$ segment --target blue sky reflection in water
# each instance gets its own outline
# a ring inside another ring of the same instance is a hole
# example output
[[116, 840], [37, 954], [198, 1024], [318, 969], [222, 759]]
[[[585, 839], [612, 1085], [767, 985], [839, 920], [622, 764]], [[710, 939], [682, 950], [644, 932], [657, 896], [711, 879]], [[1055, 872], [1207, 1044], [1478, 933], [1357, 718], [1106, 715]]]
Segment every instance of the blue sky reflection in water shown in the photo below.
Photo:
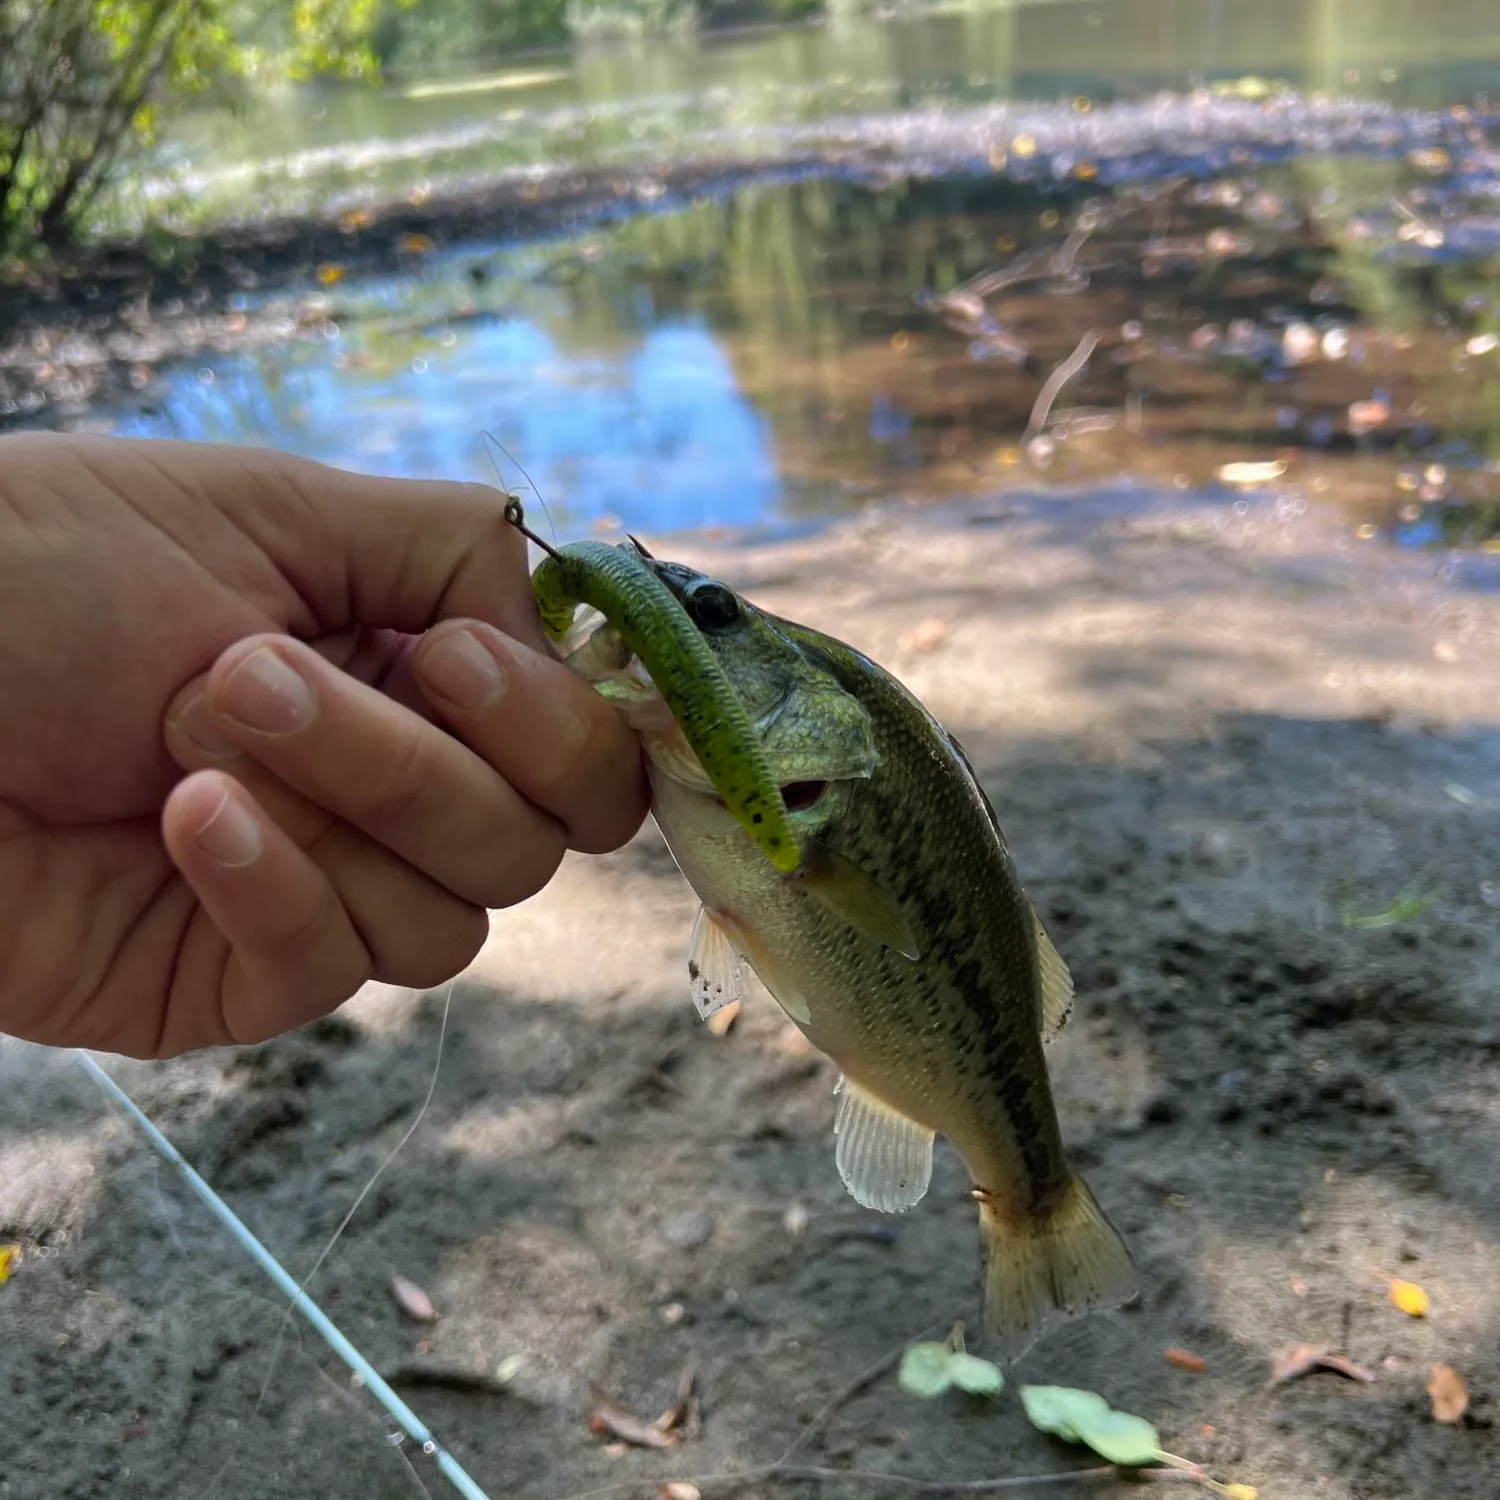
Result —
[[[288, 451], [358, 471], [395, 476], [496, 479], [481, 436], [488, 431], [525, 467], [560, 526], [583, 529], [612, 516], [657, 533], [706, 525], [749, 526], [777, 508], [780, 486], [768, 424], [741, 394], [728, 359], [708, 330], [695, 320], [674, 320], [646, 330], [632, 347], [568, 356], [535, 323], [519, 318], [482, 318], [422, 340], [420, 353], [392, 359], [371, 356], [363, 334], [342, 332], [318, 345], [241, 356], [169, 375], [156, 413], [121, 418], [118, 433], [241, 442], [256, 435]], [[504, 482], [517, 485], [518, 473], [502, 463]]]

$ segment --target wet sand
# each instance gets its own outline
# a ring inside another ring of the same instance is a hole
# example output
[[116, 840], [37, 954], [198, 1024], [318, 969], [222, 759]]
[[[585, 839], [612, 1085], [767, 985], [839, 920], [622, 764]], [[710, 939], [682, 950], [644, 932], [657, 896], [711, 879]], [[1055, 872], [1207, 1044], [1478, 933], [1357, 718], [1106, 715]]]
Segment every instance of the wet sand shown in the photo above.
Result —
[[[1133, 1245], [1143, 1277], [1140, 1306], [1072, 1323], [1029, 1352], [1011, 1381], [1084, 1385], [1158, 1424], [1165, 1446], [1272, 1500], [1489, 1500], [1500, 1463], [1494, 1428], [1500, 1382], [1500, 917], [1500, 597], [1439, 576], [1440, 560], [1353, 542], [1343, 527], [1254, 498], [1247, 507], [1019, 491], [937, 511], [897, 506], [776, 546], [653, 536], [654, 549], [718, 571], [760, 603], [845, 636], [898, 672], [965, 743], [1000, 814], [1022, 873], [1077, 980], [1079, 1009], [1050, 1060], [1070, 1150]], [[492, 943], [454, 991], [445, 1055], [431, 1110], [361, 1207], [312, 1286], [321, 1303], [495, 1496], [548, 1500], [608, 1485], [750, 1469], [776, 1459], [833, 1391], [931, 1325], [977, 1320], [977, 1241], [961, 1167], [941, 1144], [928, 1200], [898, 1219], [862, 1211], [844, 1193], [832, 1163], [833, 1074], [758, 991], [724, 1040], [699, 1025], [687, 997], [683, 953], [694, 903], [651, 827], [614, 857], [571, 860], [543, 896], [494, 918]], [[278, 1341], [278, 1304], [242, 1255], [61, 1055], [0, 1044], [0, 1235], [24, 1252], [0, 1298], [4, 1500], [419, 1494], [371, 1404], [300, 1328]], [[437, 1040], [442, 998], [373, 987], [334, 1019], [260, 1049], [115, 1070], [165, 1130], [295, 1273], [302, 1275], [424, 1098]], [[1089, 1456], [1031, 1431], [1016, 1400], [917, 1402], [886, 1375], [840, 1408], [805, 1446], [807, 1463], [955, 1481], [1089, 1467]], [[666, 1407], [689, 1360], [702, 1391], [703, 1435], [671, 1451], [610, 1453], [586, 1425], [591, 1381], [648, 1417]], [[1339, 1349], [1375, 1372], [1369, 1385], [1325, 1373], [1273, 1387], [1269, 1361], [1298, 1342]], [[1465, 1426], [1434, 1424], [1423, 1387], [1436, 1361], [1457, 1367], [1473, 1395]], [[424, 1286], [443, 1316], [430, 1326], [404, 1320], [386, 1286], [394, 1270]], [[1418, 1281], [1433, 1299], [1421, 1321], [1388, 1301], [1387, 1277]], [[1348, 925], [1414, 890], [1432, 901], [1393, 926]], [[1169, 1345], [1203, 1358], [1202, 1374], [1166, 1363]], [[511, 1355], [523, 1363], [503, 1390], [493, 1373]], [[1129, 1493], [1109, 1482], [1056, 1494]]]

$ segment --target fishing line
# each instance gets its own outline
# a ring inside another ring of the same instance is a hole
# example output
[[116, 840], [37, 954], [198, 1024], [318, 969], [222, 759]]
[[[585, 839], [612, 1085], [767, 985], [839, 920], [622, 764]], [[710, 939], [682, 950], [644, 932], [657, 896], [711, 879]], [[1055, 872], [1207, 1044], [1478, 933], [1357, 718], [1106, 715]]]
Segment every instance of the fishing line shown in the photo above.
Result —
[[[453, 981], [449, 980], [445, 986], [436, 1052], [426, 1094], [420, 1108], [399, 1140], [360, 1190], [299, 1286], [299, 1292], [304, 1293], [339, 1240], [350, 1222], [379, 1179], [410, 1140], [423, 1119], [434, 1096], [442, 1062], [451, 1005]], [[275, 1376], [283, 1340], [290, 1323], [292, 1305], [283, 1310], [268, 1360], [267, 1371], [251, 1411], [252, 1419], [260, 1412]], [[222, 1476], [234, 1456], [232, 1450], [218, 1472]]]
[[[269, 1389], [287, 1320], [297, 1310], [399, 1426], [402, 1432], [415, 1441], [464, 1500], [489, 1500], [487, 1495], [307, 1294], [305, 1290], [382, 1174], [410, 1141], [432, 1102], [440, 1072], [452, 999], [452, 980], [446, 986], [436, 1054], [424, 1102], [404, 1133], [361, 1190], [300, 1285], [158, 1129], [122, 1087], [85, 1052], [76, 1054], [79, 1064], [100, 1090], [126, 1113], [160, 1156], [175, 1170], [289, 1301], [271, 1355], [271, 1366], [253, 1409], [258, 1411]], [[397, 1449], [416, 1483], [421, 1482], [402, 1449]]]
[[[481, 433], [500, 488], [507, 496], [507, 518], [531, 541], [547, 553], [554, 555], [557, 542], [557, 530], [550, 511], [537, 486], [523, 465], [487, 430]], [[514, 495], [501, 467], [499, 455], [504, 457], [521, 475], [524, 485], [542, 507], [551, 539], [550, 544], [527, 529], [521, 522], [523, 512], [519, 497]]]

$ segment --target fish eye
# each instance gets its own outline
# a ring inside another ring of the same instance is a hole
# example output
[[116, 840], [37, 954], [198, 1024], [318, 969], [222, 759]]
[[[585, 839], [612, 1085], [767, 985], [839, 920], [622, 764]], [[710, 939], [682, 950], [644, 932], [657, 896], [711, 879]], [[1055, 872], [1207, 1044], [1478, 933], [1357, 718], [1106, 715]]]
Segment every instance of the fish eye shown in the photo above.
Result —
[[704, 630], [715, 631], [724, 629], [735, 623], [739, 616], [739, 602], [732, 590], [716, 580], [702, 579], [689, 586], [684, 595], [684, 605], [695, 624]]

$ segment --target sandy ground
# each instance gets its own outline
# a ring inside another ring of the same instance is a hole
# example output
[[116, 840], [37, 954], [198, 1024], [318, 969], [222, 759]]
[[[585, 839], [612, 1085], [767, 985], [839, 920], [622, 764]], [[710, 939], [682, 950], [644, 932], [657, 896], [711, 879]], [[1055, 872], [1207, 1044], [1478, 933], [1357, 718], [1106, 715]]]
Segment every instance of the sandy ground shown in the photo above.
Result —
[[[718, 570], [758, 601], [848, 637], [899, 672], [967, 744], [1080, 991], [1079, 1010], [1051, 1062], [1070, 1149], [1136, 1250], [1145, 1288], [1140, 1306], [1074, 1323], [1032, 1349], [1011, 1380], [1085, 1385], [1158, 1424], [1166, 1446], [1273, 1500], [1491, 1499], [1497, 1491], [1500, 1370], [1500, 912], [1489, 902], [1500, 879], [1500, 597], [1273, 507], [1153, 508], [1112, 520], [1107, 503], [1058, 497], [998, 499], [938, 516], [892, 511], [777, 546], [680, 537], [667, 552]], [[804, 1050], [764, 995], [722, 1041], [700, 1026], [685, 995], [684, 948], [694, 904], [651, 828], [615, 857], [572, 861], [542, 897], [494, 919], [492, 944], [453, 993], [446, 1050], [431, 1109], [330, 1254], [313, 1286], [319, 1300], [495, 1497], [546, 1500], [631, 1481], [648, 1498], [665, 1477], [749, 1469], [776, 1459], [831, 1394], [928, 1326], [977, 1318], [977, 1239], [961, 1169], [942, 1146], [929, 1199], [899, 1220], [858, 1209], [832, 1165], [832, 1068]], [[22, 1500], [93, 1496], [394, 1497], [448, 1491], [418, 1453], [407, 1468], [381, 1417], [320, 1345], [288, 1324], [258, 1273], [65, 1056], [0, 1045], [0, 1235], [24, 1252], [0, 1299], [0, 1497]], [[374, 988], [329, 1022], [260, 1049], [112, 1068], [295, 1274], [302, 1275], [424, 1098], [438, 1038], [442, 999]], [[1086, 1468], [1089, 1457], [1030, 1430], [1015, 1399], [915, 1401], [886, 1373], [813, 1432], [798, 1461], [948, 1481]], [[653, 1417], [692, 1360], [702, 1396], [702, 1436], [670, 1451], [611, 1452], [587, 1428], [590, 1381]], [[1376, 1373], [1370, 1385], [1324, 1373], [1273, 1387], [1270, 1359], [1301, 1341], [1343, 1350]], [[1455, 1365], [1473, 1394], [1464, 1426], [1435, 1424], [1424, 1388], [1433, 1361]], [[443, 1316], [429, 1327], [402, 1318], [387, 1288], [393, 1270], [424, 1286]], [[1415, 885], [1432, 904], [1385, 929], [1345, 925]], [[758, 1481], [747, 1495], [876, 1493], [872, 1483]], [[1392, 1306], [1385, 1278], [1401, 1275], [1432, 1295], [1422, 1321]], [[947, 633], [920, 652], [902, 637], [932, 619]], [[1108, 1481], [1053, 1486], [1048, 1495], [1125, 1493]], [[1168, 1345], [1202, 1357], [1202, 1374], [1168, 1364]], [[509, 1356], [522, 1362], [507, 1388], [490, 1377]]]

